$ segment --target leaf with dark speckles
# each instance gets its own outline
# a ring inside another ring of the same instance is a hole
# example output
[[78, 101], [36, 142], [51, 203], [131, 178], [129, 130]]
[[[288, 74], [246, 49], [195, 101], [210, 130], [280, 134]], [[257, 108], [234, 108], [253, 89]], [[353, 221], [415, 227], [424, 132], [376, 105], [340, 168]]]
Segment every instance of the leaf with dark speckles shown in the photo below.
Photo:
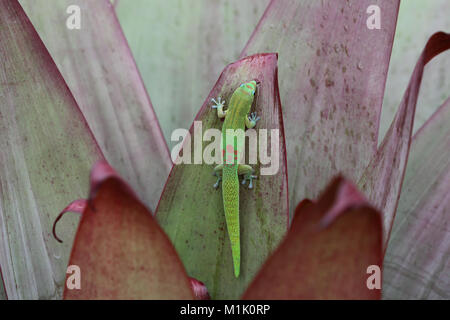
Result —
[[[153, 108], [126, 40], [115, 15], [114, 9], [108, 0], [97, 0], [91, 1], [79, 0], [35, 1], [21, 0], [22, 5], [60, 70], [90, 127], [105, 157], [137, 192], [141, 199], [150, 209], [154, 210], [171, 167], [170, 155]], [[71, 5], [78, 5], [81, 10], [81, 30], [71, 30], [66, 27], [66, 9]]]
[[52, 223], [59, 211], [74, 199], [84, 197], [87, 192], [89, 170], [94, 163], [103, 157], [76, 102], [44, 45], [17, 1], [1, 0], [0, 5], [0, 238], [0, 265], [5, 283], [5, 288], [10, 299], [44, 299], [57, 298], [61, 296], [72, 239], [77, 225], [78, 217], [67, 218], [59, 227], [59, 231], [65, 235], [66, 242], [60, 245], [51, 235]]
[[[333, 0], [311, 1], [284, 0], [272, 0], [241, 55], [242, 56], [260, 52], [278, 52], [280, 73], [280, 93], [283, 104], [283, 116], [285, 123], [286, 144], [288, 164], [289, 198], [291, 211], [295, 209], [295, 205], [304, 198], [316, 198], [332, 177], [340, 173], [353, 181], [358, 180], [377, 148], [377, 132], [390, 56], [397, 19], [399, 0], [384, 1], [380, 0], [339, 1]], [[370, 5], [378, 5], [382, 13], [382, 30], [369, 30], [366, 25], [367, 16], [366, 11]], [[325, 118], [321, 117], [322, 112], [328, 112], [329, 116]], [[369, 127], [369, 121], [376, 125]]]

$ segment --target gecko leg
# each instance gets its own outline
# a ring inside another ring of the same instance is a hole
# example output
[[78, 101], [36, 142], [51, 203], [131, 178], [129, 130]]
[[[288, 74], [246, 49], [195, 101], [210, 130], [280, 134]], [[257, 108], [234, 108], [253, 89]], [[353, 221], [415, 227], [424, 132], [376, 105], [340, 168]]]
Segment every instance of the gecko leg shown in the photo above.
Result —
[[254, 112], [249, 115], [251, 116], [246, 117], [245, 120], [246, 127], [250, 129], [256, 126], [257, 121], [261, 120], [259, 116], [257, 116], [256, 112]]
[[228, 110], [223, 111], [224, 103], [225, 105], [225, 100], [222, 100], [221, 97], [218, 97], [217, 101], [213, 98], [212, 97], [211, 101], [214, 102], [214, 106], [213, 104], [212, 107], [213, 109], [217, 109], [217, 114], [219, 118], [224, 118], [226, 115]]
[[223, 165], [221, 164], [222, 165], [218, 165], [214, 168], [213, 175], [217, 177], [217, 181], [216, 182], [213, 186], [216, 190], [219, 186], [220, 182], [222, 179], [222, 173]]
[[249, 183], [249, 184], [248, 188], [251, 189], [253, 188], [253, 179], [257, 179], [257, 177], [258, 176], [254, 175], [253, 176], [254, 170], [251, 166], [247, 165], [243, 165], [241, 163], [238, 167], [238, 174], [244, 176], [243, 179], [242, 184], [244, 185], [248, 179]]

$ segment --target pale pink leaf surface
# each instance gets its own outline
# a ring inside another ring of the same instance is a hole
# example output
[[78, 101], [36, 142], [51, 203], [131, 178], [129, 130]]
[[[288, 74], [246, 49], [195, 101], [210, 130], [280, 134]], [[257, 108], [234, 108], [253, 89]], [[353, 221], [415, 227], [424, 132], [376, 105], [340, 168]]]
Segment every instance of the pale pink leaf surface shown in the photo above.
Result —
[[[123, 178], [135, 189], [139, 196], [151, 209], [155, 208], [171, 166], [170, 156], [153, 109], [125, 38], [115, 15], [114, 9], [108, 0], [85, 1], [79, 0], [45, 1], [36, 1], [22, 0], [21, 3], [44, 42], [72, 92], [106, 158], [120, 173]], [[81, 30], [71, 30], [66, 27], [66, 21], [70, 15], [65, 12], [69, 5], [78, 5], [81, 10]]]
[[115, 9], [117, 5], [119, 1], [120, 0], [110, 0], [112, 5], [113, 5], [113, 6]]
[[69, 218], [59, 225], [59, 231], [65, 234], [66, 242], [61, 245], [51, 236], [52, 224], [59, 211], [74, 199], [85, 196], [87, 192], [89, 171], [94, 162], [103, 157], [73, 97], [44, 45], [17, 1], [1, 0], [0, 5], [0, 265], [5, 283], [6, 291], [10, 299], [47, 299], [60, 297], [71, 246], [78, 219], [74, 217]]
[[268, 4], [269, 0], [234, 0], [220, 1], [202, 0], [188, 1], [180, 0], [170, 1], [128, 0], [116, 2], [116, 12], [154, 106], [160, 124], [169, 147], [177, 143], [170, 140], [174, 129], [189, 127], [203, 102], [225, 66], [237, 60], [242, 49]]
[[387, 133], [376, 154], [365, 170], [358, 184], [361, 189], [365, 192], [372, 204], [378, 208], [383, 213], [384, 237], [384, 245], [386, 248], [400, 195], [410, 147], [415, 111], [419, 90], [424, 69], [427, 62], [440, 53], [450, 48], [450, 34], [441, 33], [435, 34], [430, 38], [417, 63], [410, 81], [396, 115]]
[[[69, 264], [78, 266], [81, 273], [81, 288], [77, 290], [64, 289], [64, 299], [194, 299], [190, 281], [178, 256], [169, 239], [158, 225], [152, 214], [138, 198], [132, 189], [117, 174], [105, 161], [97, 163], [93, 168], [91, 175], [91, 186], [88, 203], [83, 212], [74, 243]], [[71, 282], [69, 273], [67, 280]]]
[[[213, 186], [217, 179], [212, 174], [215, 164], [180, 164], [173, 167], [162, 195], [156, 214], [157, 220], [171, 239], [186, 268], [189, 275], [205, 284], [212, 299], [238, 299], [270, 253], [275, 249], [287, 230], [288, 222], [287, 175], [284, 135], [277, 79], [277, 55], [271, 54], [258, 54], [238, 61], [227, 66], [222, 73], [199, 112], [195, 120], [202, 122], [202, 129], [197, 129], [203, 137], [207, 129], [215, 128], [220, 133], [223, 123], [217, 116], [217, 110], [212, 108], [211, 99], [219, 96], [228, 103], [234, 90], [243, 83], [253, 79], [260, 80], [251, 111], [256, 112], [261, 119], [254, 128], [258, 134], [265, 128], [268, 132], [268, 146], [262, 151], [272, 155], [271, 165], [259, 163], [253, 166], [258, 179], [254, 181], [254, 189], [248, 189], [248, 185], [240, 185], [239, 196], [241, 259], [240, 275], [237, 279], [234, 274], [231, 247], [225, 219], [221, 187], [217, 190]], [[192, 138], [184, 141], [186, 150], [191, 151], [191, 162], [194, 158], [195, 144], [203, 148], [205, 154], [210, 154], [214, 137], [209, 140], [205, 139], [199, 143]], [[262, 175], [263, 168], [273, 167], [275, 171], [273, 175]], [[278, 145], [271, 143], [273, 137], [278, 137]], [[256, 143], [247, 146], [247, 156], [250, 147], [257, 147]], [[190, 130], [190, 136], [194, 135], [194, 125]]]
[[[381, 289], [369, 289], [367, 284], [370, 274], [367, 273], [368, 267], [375, 265], [381, 268], [382, 262], [382, 225], [380, 213], [373, 209], [364, 197], [359, 192], [354, 185], [341, 178], [336, 178], [327, 188], [316, 203], [307, 200], [303, 201], [297, 206], [291, 228], [283, 241], [272, 256], [265, 263], [242, 298], [255, 300], [262, 299], [379, 299], [381, 295]], [[378, 274], [381, 286], [381, 271]]]
[[[450, 31], [450, 21], [449, 17], [450, 7], [450, 0], [434, 0], [430, 1], [416, 0], [400, 1], [399, 15], [396, 29], [387, 79], [382, 111], [380, 120], [379, 141], [383, 139], [396, 113], [402, 99], [404, 91], [408, 84], [418, 58], [423, 50], [423, 45], [437, 30]], [[413, 133], [417, 131], [436, 110], [438, 106], [442, 105], [448, 96], [450, 89], [450, 51], [446, 51], [428, 63], [422, 81], [415, 114]]]
[[[279, 52], [280, 91], [283, 107], [283, 116], [285, 123], [289, 181], [289, 198], [291, 210], [304, 198], [315, 198], [333, 176], [340, 172], [353, 181], [358, 180], [375, 152], [377, 146], [378, 126], [386, 78], [398, 12], [399, 1], [364, 0], [338, 1], [333, 0], [317, 1], [272, 0], [269, 6], [240, 57], [257, 52]], [[379, 5], [383, 21], [380, 30], [371, 30], [367, 28], [366, 22], [369, 15], [365, 12], [370, 5]]]
[[384, 260], [383, 299], [450, 299], [450, 150], [450, 98], [446, 101], [415, 135], [413, 139], [401, 195], [391, 235]]

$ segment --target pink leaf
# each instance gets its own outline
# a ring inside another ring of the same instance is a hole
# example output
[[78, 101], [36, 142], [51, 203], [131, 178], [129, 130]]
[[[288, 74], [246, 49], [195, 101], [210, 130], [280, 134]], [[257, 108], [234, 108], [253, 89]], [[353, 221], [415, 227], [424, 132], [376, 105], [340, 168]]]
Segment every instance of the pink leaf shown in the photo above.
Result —
[[71, 241], [76, 229], [77, 217], [68, 218], [58, 227], [68, 241], [62, 245], [53, 239], [51, 233], [52, 225], [58, 211], [74, 199], [84, 197], [87, 192], [89, 170], [93, 163], [104, 158], [72, 95], [44, 45], [17, 1], [13, 0], [1, 0], [0, 5], [0, 184], [0, 265], [4, 279], [9, 299], [47, 299], [60, 297], [71, 247]]
[[[340, 1], [332, 0], [314, 1], [272, 0], [243, 52], [241, 57], [258, 52], [278, 52], [280, 65], [280, 93], [283, 105], [283, 116], [285, 124], [291, 210], [303, 198], [315, 198], [333, 176], [340, 173], [357, 182], [376, 150], [380, 114], [399, 5], [399, 0], [388, 1], [374, 0]], [[366, 22], [369, 16], [366, 12], [370, 5], [380, 6], [382, 24], [380, 30], [371, 30], [367, 28]]]
[[[106, 158], [138, 193], [141, 199], [151, 208], [155, 208], [172, 164], [170, 160], [169, 152], [150, 101], [125, 38], [115, 15], [114, 9], [109, 0], [84, 1], [80, 0], [64, 0], [60, 1], [20, 1], [44, 42], [72, 92], [86, 119]], [[72, 30], [66, 27], [66, 21], [69, 16], [66, 11], [70, 5], [78, 5], [81, 10], [81, 30]]]
[[384, 224], [384, 246], [386, 247], [394, 218], [400, 194], [408, 157], [414, 120], [415, 109], [421, 81], [424, 68], [428, 61], [440, 53], [450, 48], [450, 34], [441, 33], [435, 34], [430, 38], [417, 63], [405, 94], [390, 128], [385, 137], [376, 154], [364, 172], [358, 184], [367, 195], [371, 202], [383, 213]]
[[385, 256], [384, 271], [383, 297], [389, 299], [450, 299], [450, 261], [449, 257], [450, 239], [450, 107], [450, 98], [445, 102], [414, 136], [412, 143], [402, 191], [391, 235]]

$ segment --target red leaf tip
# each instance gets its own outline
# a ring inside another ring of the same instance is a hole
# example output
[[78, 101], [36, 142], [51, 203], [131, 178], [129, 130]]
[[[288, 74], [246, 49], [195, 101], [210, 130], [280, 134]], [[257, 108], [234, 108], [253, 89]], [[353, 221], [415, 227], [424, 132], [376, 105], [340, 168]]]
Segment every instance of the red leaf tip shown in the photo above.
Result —
[[324, 200], [330, 197], [334, 198], [331, 205], [325, 216], [321, 219], [320, 224], [323, 227], [327, 227], [343, 212], [350, 209], [355, 209], [360, 207], [370, 205], [364, 195], [362, 195], [354, 184], [340, 176], [335, 178], [331, 184], [330, 191], [323, 194], [323, 195], [319, 201], [323, 199]]
[[100, 160], [95, 163], [91, 171], [90, 176], [90, 188], [89, 199], [92, 199], [95, 195], [97, 191], [102, 184], [109, 179], [113, 178], [117, 179], [124, 184], [125, 189], [132, 195], [138, 199], [139, 199], [135, 193], [131, 188], [119, 175], [114, 168], [110, 166], [108, 162], [104, 160]]
[[89, 199], [79, 199], [72, 202], [59, 213], [54, 222], [52, 230], [53, 235], [56, 240], [61, 243], [64, 242], [56, 235], [56, 225], [66, 212], [73, 212], [77, 213], [82, 214], [87, 206], [90, 204], [91, 200], [95, 195], [102, 183], [111, 178], [115, 178], [121, 181], [124, 185], [126, 190], [131, 194], [137, 198], [133, 190], [123, 180], [117, 173], [114, 168], [111, 167], [108, 162], [104, 160], [100, 160], [94, 164], [90, 174], [90, 186]]
[[77, 213], [82, 214], [88, 203], [86, 199], [79, 199], [77, 200], [76, 200], [71, 203], [60, 212], [56, 218], [53, 225], [52, 232], [54, 237], [58, 242], [62, 243], [63, 241], [57, 236], [56, 231], [56, 225], [65, 213], [69, 212], [73, 212]]
[[189, 278], [191, 286], [191, 287], [194, 293], [196, 299], [201, 300], [210, 300], [210, 296], [206, 287], [203, 282], [197, 280], [197, 279], [191, 277]]
[[109, 165], [109, 163], [104, 160], [99, 160], [99, 161], [95, 163], [91, 171], [90, 175], [90, 179], [91, 187], [96, 186], [107, 179], [112, 176], [116, 176], [117, 174], [115, 170]]

